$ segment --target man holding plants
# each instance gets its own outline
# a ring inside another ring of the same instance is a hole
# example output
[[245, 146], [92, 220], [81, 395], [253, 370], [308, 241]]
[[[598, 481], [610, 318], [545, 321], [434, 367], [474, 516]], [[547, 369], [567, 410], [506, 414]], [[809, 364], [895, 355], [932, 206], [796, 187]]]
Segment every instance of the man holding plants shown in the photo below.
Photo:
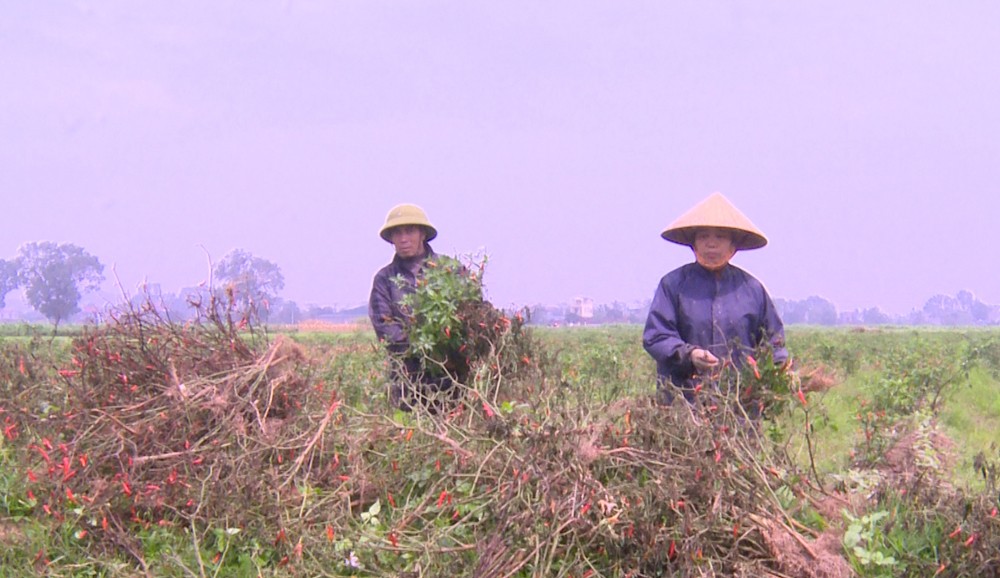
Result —
[[714, 377], [727, 361], [740, 368], [749, 355], [756, 355], [763, 349], [769, 352], [775, 364], [785, 364], [788, 359], [782, 322], [766, 289], [755, 277], [729, 263], [737, 251], [755, 249], [765, 246], [768, 240], [759, 229], [721, 194], [715, 193], [681, 216], [660, 234], [666, 240], [693, 248], [695, 261], [671, 271], [661, 279], [653, 298], [643, 333], [643, 346], [656, 362], [658, 377], [658, 400], [667, 405], [673, 401], [673, 386], [680, 388], [687, 401], [692, 403], [701, 379]]
[[429, 221], [423, 209], [414, 204], [400, 204], [390, 210], [379, 233], [382, 239], [393, 245], [395, 253], [391, 262], [375, 274], [369, 302], [369, 315], [378, 339], [385, 343], [392, 357], [393, 368], [390, 389], [390, 399], [394, 406], [409, 411], [415, 398], [422, 398], [433, 392], [452, 385], [444, 378], [428, 376], [422, 371], [420, 358], [407, 354], [409, 350], [409, 316], [403, 305], [403, 297], [413, 293], [426, 263], [438, 257], [429, 244], [437, 235], [437, 231]]

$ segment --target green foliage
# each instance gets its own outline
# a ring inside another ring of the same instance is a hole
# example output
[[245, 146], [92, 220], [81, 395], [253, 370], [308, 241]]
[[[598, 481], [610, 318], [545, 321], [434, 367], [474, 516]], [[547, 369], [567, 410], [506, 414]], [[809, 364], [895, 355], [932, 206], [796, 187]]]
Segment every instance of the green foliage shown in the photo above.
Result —
[[486, 262], [485, 257], [477, 266], [467, 267], [456, 259], [446, 256], [440, 256], [425, 262], [423, 272], [412, 292], [404, 296], [402, 304], [412, 317], [408, 325], [409, 355], [429, 361], [427, 369], [434, 373], [441, 374], [446, 366], [462, 363], [468, 365], [464, 347], [469, 342], [473, 329], [461, 318], [460, 311], [472, 304], [482, 303], [482, 290], [481, 281]]
[[843, 542], [856, 571], [859, 576], [868, 577], [890, 578], [896, 575], [894, 569], [898, 561], [891, 555], [891, 551], [886, 545], [886, 539], [883, 529], [884, 524], [883, 520], [888, 516], [888, 512], [878, 511], [856, 517], [845, 511], [844, 515], [848, 522], [847, 530], [844, 535]]
[[633, 326], [608, 326], [599, 331], [583, 328], [541, 328], [535, 330], [542, 344], [552, 351], [560, 380], [573, 391], [581, 394], [581, 403], [605, 405], [627, 396], [646, 395], [652, 387], [651, 376], [655, 376], [655, 363], [637, 344], [641, 343], [641, 328]]
[[794, 397], [799, 397], [798, 401], [805, 406], [806, 400], [794, 373], [784, 365], [775, 363], [773, 357], [773, 350], [769, 347], [760, 347], [754, 356], [747, 356], [740, 369], [738, 379], [730, 379], [730, 387], [739, 388], [739, 399], [744, 406], [758, 409], [765, 417], [783, 414]]

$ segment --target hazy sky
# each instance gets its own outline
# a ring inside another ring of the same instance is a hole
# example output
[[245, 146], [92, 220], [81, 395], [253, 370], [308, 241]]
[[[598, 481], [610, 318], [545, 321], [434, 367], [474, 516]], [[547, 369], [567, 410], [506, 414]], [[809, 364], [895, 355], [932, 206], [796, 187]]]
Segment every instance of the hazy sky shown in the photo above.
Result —
[[497, 306], [563, 302], [586, 295], [599, 302], [648, 300], [662, 274], [692, 259], [690, 251], [658, 237], [673, 219], [715, 190], [724, 193], [768, 235], [771, 244], [733, 260], [760, 278], [776, 298], [824, 296], [843, 310], [876, 305], [896, 314], [920, 307], [933, 294], [969, 289], [985, 302], [1000, 303], [995, 234], [1000, 227], [1000, 2], [585, 1], [138, 1], [9, 2], [0, 23], [0, 185], [5, 217], [0, 228], [0, 258], [12, 258], [24, 241], [72, 242], [97, 255], [130, 291], [144, 278], [172, 291], [208, 279], [209, 262], [238, 247], [279, 264], [286, 278], [284, 297], [306, 304], [353, 306], [366, 302], [374, 272], [391, 259], [391, 247], [376, 235], [390, 207], [404, 201], [423, 205], [440, 233], [434, 249], [448, 254], [488, 253], [487, 294]]

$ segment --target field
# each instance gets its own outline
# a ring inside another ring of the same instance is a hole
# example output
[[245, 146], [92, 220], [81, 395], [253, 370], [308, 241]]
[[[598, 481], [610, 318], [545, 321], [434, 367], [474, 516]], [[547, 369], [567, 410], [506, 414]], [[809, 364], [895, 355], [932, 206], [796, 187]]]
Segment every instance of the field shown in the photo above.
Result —
[[[0, 338], [0, 512], [0, 574], [7, 576], [539, 576], [1000, 576], [1000, 519], [997, 515], [1000, 414], [1000, 332], [974, 329], [789, 329], [787, 342], [796, 364], [790, 377], [762, 364], [758, 375], [736, 374], [739, 390], [704, 392], [704, 403], [663, 407], [653, 403], [654, 364], [640, 347], [641, 327], [529, 328], [507, 319], [489, 337], [459, 399], [435, 411], [393, 412], [387, 398], [385, 355], [367, 328], [344, 331], [265, 330], [218, 316], [182, 327], [133, 310], [105, 328], [80, 328], [70, 337], [53, 337], [21, 327]], [[761, 422], [740, 413], [751, 387], [767, 409]]]

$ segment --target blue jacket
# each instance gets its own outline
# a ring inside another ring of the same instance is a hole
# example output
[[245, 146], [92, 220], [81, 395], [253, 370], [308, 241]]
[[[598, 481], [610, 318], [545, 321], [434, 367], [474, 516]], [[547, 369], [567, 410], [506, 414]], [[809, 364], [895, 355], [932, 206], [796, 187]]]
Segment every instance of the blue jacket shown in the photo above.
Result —
[[[394, 256], [392, 262], [378, 271], [375, 276], [370, 296], [368, 312], [377, 337], [387, 342], [390, 351], [397, 353], [404, 353], [409, 346], [408, 337], [408, 317], [401, 304], [403, 296], [415, 290], [416, 277], [398, 256]], [[437, 257], [429, 245], [426, 245], [425, 261]], [[393, 280], [397, 277], [403, 278], [404, 282], [401, 287]]]
[[694, 369], [689, 353], [696, 348], [706, 349], [721, 360], [730, 359], [739, 367], [746, 355], [753, 352], [759, 345], [768, 345], [773, 348], [773, 356], [776, 363], [784, 363], [788, 357], [785, 343], [783, 325], [765, 288], [754, 276], [730, 264], [716, 274], [693, 262], [667, 274], [661, 280], [652, 301], [643, 334], [643, 346], [656, 362], [660, 381], [670, 380], [679, 387], [690, 387]]

